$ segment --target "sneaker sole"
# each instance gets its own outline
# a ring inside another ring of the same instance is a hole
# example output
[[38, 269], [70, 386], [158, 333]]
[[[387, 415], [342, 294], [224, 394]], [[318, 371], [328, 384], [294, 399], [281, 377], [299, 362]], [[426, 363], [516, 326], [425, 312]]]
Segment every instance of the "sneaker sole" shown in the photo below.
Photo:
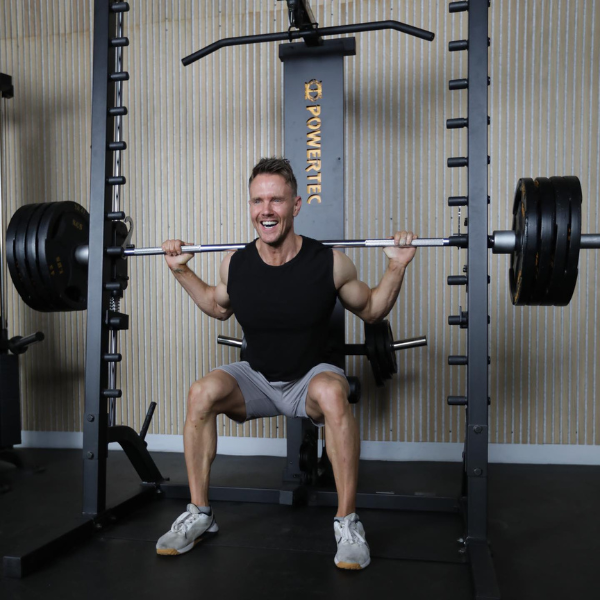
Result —
[[341, 561], [335, 563], [338, 568], [346, 570], [361, 570], [365, 568], [370, 564], [370, 560], [365, 563], [361, 565], [362, 564], [356, 563], [349, 563]]
[[211, 531], [216, 524], [215, 524], [190, 544], [179, 550], [171, 548], [156, 549], [157, 555], [166, 556], [173, 556], [180, 555], [186, 553], [190, 551], [194, 548], [196, 544], [210, 537], [215, 536], [218, 532], [218, 526], [215, 530]]

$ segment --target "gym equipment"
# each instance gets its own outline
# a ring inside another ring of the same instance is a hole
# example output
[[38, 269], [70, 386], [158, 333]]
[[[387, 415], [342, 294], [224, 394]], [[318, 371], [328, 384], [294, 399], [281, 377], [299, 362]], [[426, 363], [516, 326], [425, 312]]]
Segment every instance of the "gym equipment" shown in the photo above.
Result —
[[[44, 334], [39, 332], [26, 336], [17, 335], [9, 338], [5, 301], [6, 293], [5, 245], [3, 232], [5, 220], [5, 205], [3, 191], [3, 175], [1, 169], [4, 164], [5, 144], [4, 132], [2, 128], [5, 122], [3, 111], [5, 102], [0, 101], [0, 259], [0, 418], [0, 460], [11, 463], [22, 470], [24, 465], [17, 455], [12, 452], [12, 447], [21, 444], [21, 407], [19, 369], [19, 355], [24, 354], [30, 345], [44, 339]], [[14, 98], [14, 89], [11, 76], [0, 72], [0, 98], [5, 99]], [[8, 491], [10, 487], [3, 484], [0, 477], [0, 492]]]
[[[570, 301], [576, 286], [580, 249], [600, 248], [600, 234], [581, 234], [582, 191], [578, 177], [568, 176], [518, 180], [513, 207], [513, 226], [511, 231], [496, 231], [488, 238], [488, 247], [496, 254], [511, 254], [509, 277], [512, 302], [516, 305], [566, 306]], [[87, 263], [89, 259], [89, 215], [84, 208], [73, 202], [24, 205], [15, 212], [7, 230], [7, 260], [11, 277], [19, 294], [32, 309], [43, 311], [85, 310], [87, 302]], [[394, 246], [392, 239], [324, 240], [323, 245], [335, 248], [369, 248]], [[446, 238], [416, 238], [411, 245], [417, 247], [468, 247], [468, 235], [457, 235]], [[139, 248], [118, 246], [108, 247], [105, 253], [114, 258], [124, 258], [136, 256], [165, 255], [161, 247]], [[182, 251], [188, 253], [220, 252], [241, 249], [246, 244], [184, 245]], [[121, 221], [115, 221], [120, 227], [120, 239], [124, 239], [126, 227]], [[126, 268], [122, 267], [122, 280], [126, 282]]]
[[[387, 319], [374, 324], [364, 323], [365, 344], [345, 344], [342, 351], [345, 356], [367, 356], [372, 368], [374, 378], [377, 386], [383, 386], [385, 381], [392, 378], [393, 374], [398, 372], [395, 351], [427, 345], [427, 338], [423, 336], [404, 340], [394, 341], [391, 327]], [[220, 335], [216, 338], [218, 344], [240, 348], [242, 357], [246, 346], [246, 340]]]

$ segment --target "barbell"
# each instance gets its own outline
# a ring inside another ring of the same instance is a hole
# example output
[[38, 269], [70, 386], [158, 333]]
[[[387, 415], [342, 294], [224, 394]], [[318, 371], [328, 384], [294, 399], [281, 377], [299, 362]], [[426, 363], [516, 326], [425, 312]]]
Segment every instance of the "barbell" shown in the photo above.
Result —
[[[600, 248], [600, 234], [581, 234], [581, 186], [577, 177], [519, 179], [513, 205], [512, 231], [496, 231], [489, 237], [488, 246], [496, 254], [510, 254], [509, 282], [512, 301], [516, 305], [548, 305], [563, 306], [569, 303], [577, 282], [579, 253], [582, 248]], [[89, 229], [89, 213], [77, 203], [69, 201], [26, 205], [16, 210], [6, 232], [6, 255], [10, 274], [18, 293], [31, 308], [44, 312], [84, 310], [87, 304], [87, 272]], [[132, 256], [163, 255], [161, 247], [139, 248], [120, 245], [125, 236], [121, 236], [114, 247], [106, 248], [107, 256], [119, 261]], [[447, 238], [417, 238], [410, 245], [417, 247], [468, 247], [468, 235], [454, 235]], [[325, 240], [324, 246], [339, 248], [389, 247], [395, 244], [393, 239]], [[182, 251], [188, 253], [218, 252], [241, 249], [246, 244], [184, 245]], [[116, 227], [125, 228], [123, 221], [116, 220]]]
[[[376, 385], [383, 386], [386, 380], [391, 379], [393, 375], [397, 373], [396, 351], [428, 345], [426, 336], [394, 341], [391, 327], [388, 320], [383, 320], [374, 324], [364, 323], [365, 344], [344, 344], [342, 352], [345, 356], [367, 356], [370, 363]], [[216, 338], [218, 344], [240, 348], [242, 361], [247, 340], [220, 335]]]

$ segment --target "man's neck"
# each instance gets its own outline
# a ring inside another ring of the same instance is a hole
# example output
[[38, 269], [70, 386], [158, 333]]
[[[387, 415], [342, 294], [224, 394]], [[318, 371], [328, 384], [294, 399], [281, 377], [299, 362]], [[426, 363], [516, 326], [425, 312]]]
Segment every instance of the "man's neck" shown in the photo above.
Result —
[[262, 260], [267, 264], [271, 266], [280, 266], [290, 261], [297, 255], [301, 248], [302, 244], [302, 237], [292, 232], [278, 245], [270, 245], [263, 242], [259, 238], [256, 244], [257, 250]]

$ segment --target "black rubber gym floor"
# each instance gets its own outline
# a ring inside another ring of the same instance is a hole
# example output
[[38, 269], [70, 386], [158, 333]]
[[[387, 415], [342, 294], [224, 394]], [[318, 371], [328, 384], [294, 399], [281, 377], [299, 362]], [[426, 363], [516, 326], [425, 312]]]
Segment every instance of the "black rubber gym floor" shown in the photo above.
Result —
[[[332, 530], [333, 509], [226, 502], [218, 502], [213, 505], [221, 532], [181, 557], [160, 557], [155, 554], [155, 541], [185, 508], [183, 501], [158, 498], [23, 579], [0, 578], [0, 597], [4, 600], [66, 599], [131, 600], [135, 597], [166, 600], [209, 597], [226, 600], [277, 596], [284, 599], [329, 598], [359, 599], [395, 596], [409, 600], [465, 600], [471, 597], [469, 568], [460, 561], [456, 540], [463, 532], [458, 515], [360, 510], [373, 556], [371, 565], [362, 572], [343, 572], [334, 567], [335, 543]], [[600, 466], [490, 465], [489, 529], [498, 581], [504, 600], [600, 598]], [[23, 472], [0, 462], [0, 481], [11, 488], [0, 496], [0, 556], [18, 553], [50, 539], [81, 522], [81, 451], [23, 449], [16, 452], [29, 465], [43, 465], [43, 472]], [[368, 462], [361, 463], [360, 487], [366, 491], [459, 495], [461, 465], [448, 463]], [[279, 488], [284, 459], [268, 457], [218, 457], [213, 471], [212, 484]], [[139, 490], [137, 476], [122, 452], [110, 452], [108, 505], [119, 503]], [[163, 474], [176, 483], [186, 482], [183, 454], [157, 453], [153, 456]]]

